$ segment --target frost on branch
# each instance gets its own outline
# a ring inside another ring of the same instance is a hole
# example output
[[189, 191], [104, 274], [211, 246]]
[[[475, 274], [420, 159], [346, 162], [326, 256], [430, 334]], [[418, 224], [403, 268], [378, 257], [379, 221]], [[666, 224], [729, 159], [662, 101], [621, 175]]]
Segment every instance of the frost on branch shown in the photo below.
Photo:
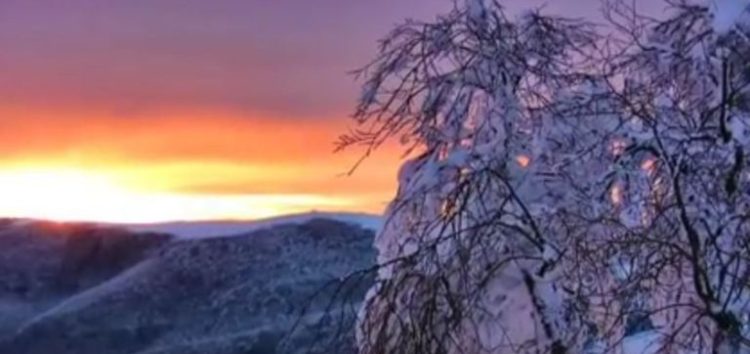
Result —
[[714, 28], [715, 16], [707, 7], [673, 0], [670, 18], [656, 21], [635, 14], [626, 1], [608, 0], [607, 17], [621, 40], [608, 42], [595, 26], [581, 21], [548, 16], [532, 11], [511, 19], [496, 1], [467, 0], [432, 23], [410, 21], [395, 28], [382, 42], [378, 56], [359, 73], [367, 83], [354, 118], [361, 129], [341, 139], [342, 146], [363, 145], [372, 150], [392, 138], [405, 142], [414, 157], [404, 163], [399, 174], [399, 192], [388, 208], [386, 225], [375, 240], [379, 254], [377, 279], [361, 310], [357, 331], [361, 353], [542, 353], [623, 352], [628, 348], [643, 348], [634, 338], [648, 338], [654, 353], [708, 353], [747, 346], [750, 264], [750, 173], [747, 169], [750, 70], [748, 32], [741, 25], [724, 32]]

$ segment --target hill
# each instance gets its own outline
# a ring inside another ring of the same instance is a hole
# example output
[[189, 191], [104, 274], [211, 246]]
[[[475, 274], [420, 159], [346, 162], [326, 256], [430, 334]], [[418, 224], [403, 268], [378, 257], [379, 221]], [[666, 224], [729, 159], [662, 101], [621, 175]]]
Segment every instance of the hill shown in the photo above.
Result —
[[[376, 253], [371, 247], [374, 231], [361, 225], [363, 221], [372, 222], [376, 219], [317, 214], [252, 223], [204, 223], [117, 227], [112, 225], [58, 224], [29, 221], [4, 221], [0, 226], [0, 352], [23, 354], [176, 354], [180, 353], [225, 354], [318, 352], [323, 353], [350, 352], [352, 341], [351, 325], [358, 305], [373, 280], [361, 279], [346, 286], [346, 293], [335, 293], [340, 289], [338, 280], [354, 271], [371, 267]], [[196, 230], [207, 230], [207, 225], [218, 231], [200, 235]], [[165, 232], [176, 228], [185, 232], [175, 235]]]

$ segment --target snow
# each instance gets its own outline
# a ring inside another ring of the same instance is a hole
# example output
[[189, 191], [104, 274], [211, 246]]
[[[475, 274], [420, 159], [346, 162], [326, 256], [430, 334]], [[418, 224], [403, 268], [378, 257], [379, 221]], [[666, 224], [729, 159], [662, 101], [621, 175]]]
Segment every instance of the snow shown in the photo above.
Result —
[[[704, 7], [683, 8], [674, 22], [660, 22], [643, 30], [652, 45], [623, 56], [630, 62], [621, 73], [625, 85], [596, 78], [566, 89], [556, 85], [533, 91], [546, 99], [549, 88], [552, 103], [560, 108], [548, 111], [524, 99], [524, 81], [542, 80], [500, 53], [518, 51], [524, 65], [566, 49], [560, 38], [527, 12], [519, 23], [506, 23], [496, 1], [462, 0], [460, 11], [439, 20], [435, 26], [452, 26], [473, 35], [466, 52], [458, 46], [445, 49], [449, 53], [423, 54], [415, 60], [434, 60], [447, 68], [419, 79], [414, 91], [389, 88], [389, 79], [400, 83], [404, 72], [378, 72], [376, 77], [383, 80], [382, 94], [411, 108], [411, 94], [426, 96], [421, 114], [398, 116], [416, 128], [408, 137], [424, 144], [426, 152], [401, 168], [398, 195], [387, 212], [389, 223], [376, 238], [379, 265], [378, 282], [368, 295], [368, 307], [360, 314], [358, 340], [365, 354], [373, 343], [386, 352], [403, 343], [411, 345], [411, 337], [443, 337], [446, 332], [440, 323], [411, 331], [412, 323], [425, 324], [423, 318], [458, 318], [447, 335], [457, 338], [443, 350], [448, 353], [468, 352], [511, 353], [504, 340], [531, 344], [541, 352], [552, 343], [563, 343], [573, 353], [599, 339], [621, 354], [656, 353], [668, 338], [681, 332], [670, 318], [688, 318], [691, 287], [698, 286], [680, 275], [655, 273], [655, 267], [676, 261], [671, 252], [658, 252], [664, 236], [682, 247], [686, 238], [660, 233], [688, 217], [706, 221], [708, 230], [728, 223], [725, 216], [746, 208], [744, 197], [731, 192], [728, 199], [703, 186], [715, 183], [716, 170], [734, 166], [735, 147], [750, 144], [750, 129], [733, 109], [729, 123], [735, 141], [708, 149], [702, 134], [715, 134], [715, 127], [687, 127], [682, 116], [705, 118], [719, 102], [719, 85], [711, 80], [723, 60], [742, 60], [734, 56], [746, 49], [734, 28], [747, 25], [749, 0], [714, 0], [709, 14]], [[475, 305], [457, 315], [452, 306], [434, 306], [440, 290], [420, 279], [441, 279], [450, 293], [455, 285], [459, 298]], [[668, 183], [684, 164], [692, 175], [685, 183], [689, 194], [686, 212], [674, 212], [674, 196], [683, 193]], [[483, 33], [508, 27], [521, 30], [512, 44]], [[541, 250], [513, 240], [516, 228], [520, 234], [535, 235], [544, 246]], [[377, 115], [362, 115], [377, 127], [394, 128]], [[431, 40], [416, 28], [409, 39], [419, 43]], [[645, 106], [654, 120], [631, 117]], [[441, 82], [451, 82], [451, 91], [437, 98]], [[724, 262], [706, 251], [707, 265]], [[523, 279], [526, 286], [501, 284], [509, 279]], [[625, 318], [624, 326], [611, 322], [612, 314]], [[622, 95], [634, 98], [635, 105], [619, 102]], [[507, 83], [508, 74], [518, 80], [520, 88]], [[716, 244], [734, 244], [735, 234]], [[684, 322], [691, 332], [702, 324]], [[595, 263], [580, 262], [594, 252]], [[675, 298], [671, 286], [685, 287]], [[731, 41], [723, 41], [721, 35], [732, 31]], [[733, 313], [747, 313], [743, 302]], [[456, 64], [441, 59], [455, 54]], [[389, 322], [396, 316], [408, 326]], [[558, 71], [539, 70], [553, 78]], [[652, 90], [656, 94], [641, 95], [640, 89]], [[702, 35], [712, 25], [717, 33]], [[732, 52], [722, 42], [739, 47]], [[369, 330], [384, 327], [387, 333]], [[686, 79], [672, 80], [675, 73]], [[685, 66], [683, 54], [691, 58]]]
[[652, 332], [642, 332], [642, 333], [627, 337], [623, 342], [623, 354], [654, 354], [658, 352], [660, 348], [658, 333]]
[[193, 222], [181, 222], [146, 224], [133, 224], [122, 225], [133, 232], [149, 232], [168, 233], [183, 239], [195, 239], [225, 236], [243, 235], [249, 232], [285, 224], [299, 224], [320, 218], [328, 219], [357, 225], [377, 232], [382, 227], [382, 217], [377, 215], [352, 213], [339, 213], [311, 212], [310, 213], [298, 214], [251, 221], [215, 221]]
[[107, 295], [118, 292], [126, 282], [135, 282], [145, 272], [154, 265], [154, 261], [148, 260], [136, 265], [117, 276], [104, 282], [68, 298], [42, 313], [32, 318], [19, 327], [19, 332], [22, 332], [30, 328], [51, 318], [78, 311], [84, 308], [95, 305], [96, 303]]
[[483, 0], [470, 0], [469, 5], [469, 18], [476, 23], [480, 23], [484, 18], [486, 11], [486, 7]]
[[713, 0], [713, 12], [714, 10], [713, 25], [714, 29], [717, 33], [722, 34], [729, 32], [737, 23], [742, 15], [747, 9], [750, 4], [750, 0]]
[[750, 129], [746, 122], [745, 117], [733, 117], [729, 122], [733, 137], [742, 145], [746, 145], [750, 143]]

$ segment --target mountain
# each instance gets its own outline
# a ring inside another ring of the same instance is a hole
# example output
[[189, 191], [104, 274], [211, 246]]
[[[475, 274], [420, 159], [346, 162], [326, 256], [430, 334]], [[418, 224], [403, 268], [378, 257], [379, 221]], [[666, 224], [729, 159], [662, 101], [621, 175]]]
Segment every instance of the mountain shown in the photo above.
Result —
[[346, 278], [347, 274], [373, 266], [375, 254], [371, 246], [377, 219], [360, 215], [312, 214], [252, 223], [191, 223], [127, 226], [53, 223], [7, 220], [0, 222], [0, 353], [31, 354], [190, 354], [339, 353], [353, 352], [352, 324], [358, 306], [372, 282], [369, 276]]
[[167, 233], [182, 238], [207, 238], [230, 235], [242, 235], [252, 231], [279, 225], [304, 223], [314, 219], [323, 219], [334, 220], [346, 223], [358, 225], [366, 229], [377, 230], [381, 227], [382, 221], [381, 217], [369, 214], [355, 213], [343, 213], [309, 212], [310, 213], [295, 214], [251, 221], [215, 221], [193, 222], [179, 222], [144, 224], [137, 224], [119, 225], [136, 232], [146, 232]]

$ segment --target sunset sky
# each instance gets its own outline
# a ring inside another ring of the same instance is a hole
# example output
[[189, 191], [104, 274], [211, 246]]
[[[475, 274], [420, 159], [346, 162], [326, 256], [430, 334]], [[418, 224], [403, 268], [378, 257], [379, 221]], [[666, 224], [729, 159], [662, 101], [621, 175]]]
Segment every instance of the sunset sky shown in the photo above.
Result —
[[[363, 151], [332, 154], [334, 139], [347, 128], [359, 85], [347, 72], [365, 63], [374, 53], [376, 40], [405, 17], [428, 19], [452, 6], [450, 0], [117, 0], [0, 0], [0, 216], [131, 222], [214, 219], [249, 219], [312, 210], [380, 212], [395, 192], [400, 149], [391, 145], [365, 162], [353, 176], [343, 176]], [[549, 2], [547, 11], [590, 17], [599, 10], [598, 0]], [[543, 1], [510, 1], [512, 9], [539, 4]]]

